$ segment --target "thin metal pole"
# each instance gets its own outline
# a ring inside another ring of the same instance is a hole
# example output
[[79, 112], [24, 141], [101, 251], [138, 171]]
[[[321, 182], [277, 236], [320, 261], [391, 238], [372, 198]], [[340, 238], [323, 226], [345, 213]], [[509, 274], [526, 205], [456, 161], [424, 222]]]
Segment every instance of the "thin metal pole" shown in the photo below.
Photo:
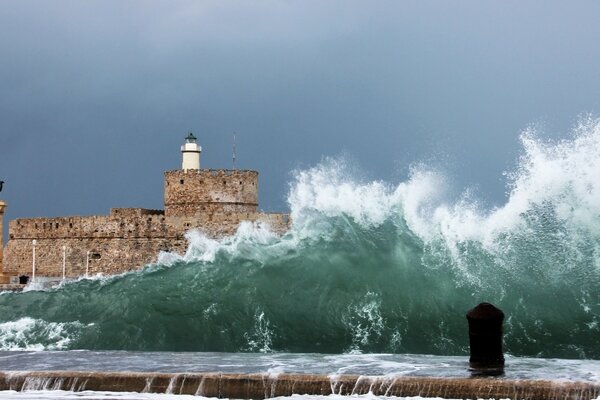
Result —
[[64, 282], [66, 275], [66, 247], [64, 244], [62, 247], [63, 252], [63, 256], [62, 273], [62, 279]]
[[87, 251], [86, 260], [86, 279], [89, 275], [89, 259], [90, 251]]
[[37, 242], [34, 238], [34, 240], [32, 240], [32, 282], [36, 281], [35, 280], [36, 262], [36, 246]]
[[235, 167], [236, 159], [236, 134], [234, 131], [233, 138], [233, 170], [236, 170], [236, 165]]

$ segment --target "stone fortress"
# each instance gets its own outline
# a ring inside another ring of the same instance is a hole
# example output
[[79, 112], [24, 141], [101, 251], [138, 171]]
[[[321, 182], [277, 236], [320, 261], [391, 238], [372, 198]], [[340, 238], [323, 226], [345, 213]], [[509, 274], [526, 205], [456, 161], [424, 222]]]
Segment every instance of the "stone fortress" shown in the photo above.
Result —
[[[289, 228], [289, 215], [280, 213], [263, 213], [258, 211], [258, 172], [249, 170], [220, 170], [200, 169], [200, 158], [201, 148], [196, 142], [196, 138], [190, 133], [181, 147], [182, 157], [182, 169], [164, 172], [164, 211], [139, 208], [112, 208], [109, 215], [93, 216], [75, 216], [51, 218], [27, 218], [10, 221], [8, 242], [2, 255], [2, 230], [0, 229], [0, 259], [2, 263], [0, 283], [15, 283], [21, 276], [21, 282], [39, 277], [72, 278], [97, 274], [116, 274], [140, 268], [149, 263], [154, 262], [161, 251], [185, 252], [188, 245], [184, 235], [188, 230], [197, 229], [213, 239], [233, 234], [242, 221], [261, 222], [267, 224], [276, 233], [283, 233]], [[6, 204], [0, 200], [0, 227]]]

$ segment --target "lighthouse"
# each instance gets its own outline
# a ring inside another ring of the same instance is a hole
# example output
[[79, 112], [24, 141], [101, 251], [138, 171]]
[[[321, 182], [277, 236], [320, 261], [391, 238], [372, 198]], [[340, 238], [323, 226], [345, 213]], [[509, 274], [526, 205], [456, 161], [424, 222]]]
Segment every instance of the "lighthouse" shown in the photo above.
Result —
[[200, 146], [196, 142], [197, 138], [190, 132], [188, 136], [185, 139], [185, 143], [181, 146], [182, 158], [182, 170], [186, 171], [189, 170], [200, 170], [200, 154], [202, 150]]

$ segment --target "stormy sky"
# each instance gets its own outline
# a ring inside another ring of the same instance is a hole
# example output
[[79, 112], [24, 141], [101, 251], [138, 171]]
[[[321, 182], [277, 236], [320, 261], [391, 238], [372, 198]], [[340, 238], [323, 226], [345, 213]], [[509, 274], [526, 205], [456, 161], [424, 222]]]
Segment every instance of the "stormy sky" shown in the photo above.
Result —
[[546, 138], [564, 138], [582, 114], [600, 112], [600, 2], [565, 2], [537, 1], [188, 1], [56, 1], [0, 0], [0, 180], [7, 181], [0, 197], [8, 202], [7, 218], [70, 215], [105, 214], [112, 207], [162, 208], [162, 171], [180, 168], [179, 147], [189, 130], [197, 135], [203, 148], [203, 168], [231, 168], [231, 134], [237, 133], [238, 167], [260, 170], [260, 203], [263, 210], [285, 211], [290, 170], [313, 166], [328, 156], [345, 155], [358, 165], [367, 179], [380, 179], [395, 183], [406, 179], [411, 164], [424, 163], [445, 171], [460, 188], [473, 187], [486, 203], [501, 204], [507, 192], [502, 172], [514, 168], [520, 149], [518, 137], [522, 130], [535, 124]]

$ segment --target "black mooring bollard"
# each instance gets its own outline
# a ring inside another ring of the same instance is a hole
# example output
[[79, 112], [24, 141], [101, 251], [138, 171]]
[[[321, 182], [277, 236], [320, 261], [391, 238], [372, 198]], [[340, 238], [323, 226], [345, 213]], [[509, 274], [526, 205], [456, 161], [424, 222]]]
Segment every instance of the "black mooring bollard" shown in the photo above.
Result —
[[503, 355], [502, 342], [504, 313], [493, 305], [489, 303], [481, 303], [467, 312], [466, 316], [469, 326], [470, 356], [469, 362], [471, 370], [478, 375], [498, 375], [503, 373], [505, 360]]

